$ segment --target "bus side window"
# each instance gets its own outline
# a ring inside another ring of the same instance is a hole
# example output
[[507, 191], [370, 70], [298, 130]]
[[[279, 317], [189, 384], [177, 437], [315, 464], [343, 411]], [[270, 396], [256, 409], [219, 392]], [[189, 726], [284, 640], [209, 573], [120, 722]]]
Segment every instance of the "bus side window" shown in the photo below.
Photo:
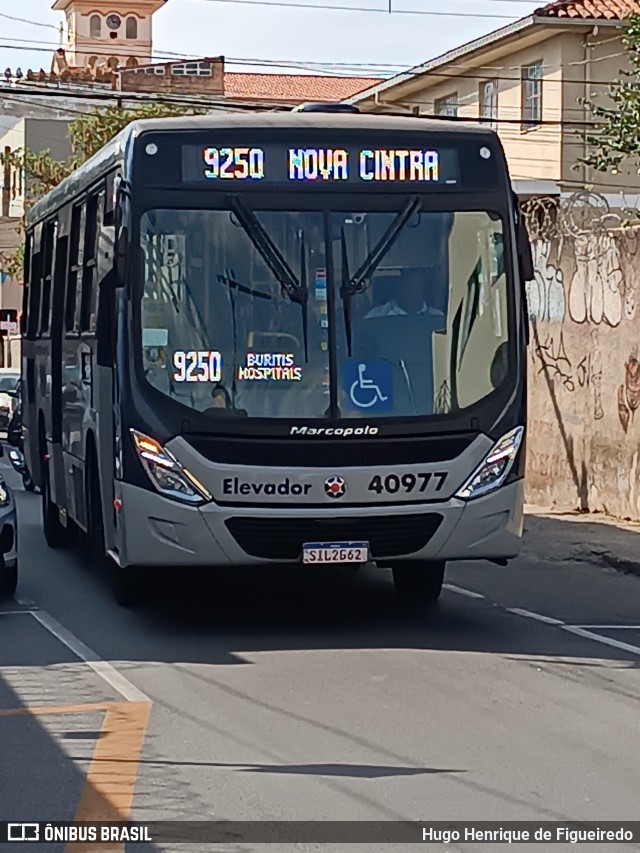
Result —
[[95, 332], [96, 328], [97, 285], [96, 276], [98, 220], [102, 218], [102, 212], [104, 205], [104, 191], [99, 196], [94, 194], [87, 200], [86, 209], [81, 297], [79, 321], [80, 332]]
[[56, 239], [58, 225], [57, 221], [46, 222], [43, 228], [42, 236], [41, 293], [41, 300], [38, 336], [41, 337], [49, 333], [51, 325], [54, 247]]
[[32, 237], [31, 232], [27, 232], [25, 242], [25, 251], [23, 295], [22, 312], [20, 319], [20, 333], [23, 338], [27, 335], [27, 321], [29, 305], [31, 265]]
[[76, 318], [80, 308], [78, 296], [79, 284], [81, 283], [79, 272], [82, 266], [85, 210], [83, 205], [78, 205], [73, 208], [72, 215], [69, 258], [69, 270], [67, 278], [67, 286], [65, 320], [65, 328], [67, 333], [77, 332], [79, 328]]
[[67, 277], [69, 238], [68, 234], [58, 236], [63, 227], [60, 222], [56, 242], [53, 266], [52, 302], [51, 315], [51, 332], [53, 336], [61, 334], [64, 321], [64, 299]]
[[32, 240], [32, 250], [30, 270], [30, 277], [29, 298], [27, 326], [27, 338], [30, 340], [35, 340], [38, 331], [40, 316], [41, 294], [42, 257], [41, 244], [43, 233], [43, 227], [36, 227]]

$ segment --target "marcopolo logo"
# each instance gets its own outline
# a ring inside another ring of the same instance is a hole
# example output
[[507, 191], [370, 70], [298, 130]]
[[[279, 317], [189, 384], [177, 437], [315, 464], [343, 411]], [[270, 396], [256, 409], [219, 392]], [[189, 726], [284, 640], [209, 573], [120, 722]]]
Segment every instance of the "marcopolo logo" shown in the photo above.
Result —
[[272, 482], [248, 482], [242, 481], [237, 477], [229, 477], [222, 480], [222, 490], [224, 495], [228, 495], [235, 496], [239, 495], [246, 496], [298, 496], [307, 495], [312, 487], [311, 484], [292, 483], [288, 477], [278, 483]]
[[289, 434], [314, 437], [318, 436], [341, 437], [345, 438], [350, 437], [374, 436], [379, 434], [379, 427], [366, 425], [361, 427], [338, 427], [334, 428], [330, 427], [326, 428], [322, 427], [318, 428], [302, 426], [291, 426]]

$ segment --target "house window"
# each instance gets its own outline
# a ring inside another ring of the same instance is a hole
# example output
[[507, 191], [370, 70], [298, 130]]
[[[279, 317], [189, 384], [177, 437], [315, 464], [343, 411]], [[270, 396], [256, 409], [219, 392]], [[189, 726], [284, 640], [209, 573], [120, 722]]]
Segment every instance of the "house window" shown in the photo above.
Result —
[[135, 68], [138, 64], [138, 60], [134, 57], [128, 57], [126, 61], [126, 67], [129, 68]]
[[529, 128], [534, 127], [540, 124], [542, 120], [542, 85], [543, 69], [542, 62], [537, 62], [522, 68], [522, 123], [524, 128]]
[[90, 19], [90, 38], [101, 38], [101, 19], [99, 15], [93, 15]]
[[436, 115], [454, 117], [458, 116], [458, 93], [453, 94], [440, 99], [436, 99], [435, 104], [435, 111]]
[[212, 66], [210, 62], [203, 61], [174, 65], [172, 66], [171, 70], [172, 76], [212, 76]]
[[126, 38], [131, 39], [137, 39], [138, 35], [137, 19], [132, 16], [127, 18], [126, 23]]
[[480, 117], [484, 120], [487, 125], [495, 129], [497, 123], [498, 113], [498, 80], [489, 80], [482, 83], [480, 87]]

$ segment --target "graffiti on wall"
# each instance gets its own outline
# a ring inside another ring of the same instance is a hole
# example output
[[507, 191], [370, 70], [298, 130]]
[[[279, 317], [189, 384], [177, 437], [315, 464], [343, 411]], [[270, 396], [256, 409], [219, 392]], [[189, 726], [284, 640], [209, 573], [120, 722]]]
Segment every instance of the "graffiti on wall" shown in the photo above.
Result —
[[538, 375], [545, 374], [548, 379], [556, 381], [568, 391], [573, 392], [576, 387], [572, 361], [567, 354], [563, 332], [561, 330], [557, 338], [551, 335], [547, 335], [544, 340], [536, 339], [534, 347], [534, 356], [538, 363]]
[[522, 205], [526, 223], [531, 238], [536, 278], [526, 286], [530, 317], [543, 322], [563, 322], [567, 320], [577, 324], [605, 325], [615, 329], [624, 319], [633, 320], [636, 312], [636, 293], [640, 280], [638, 257], [640, 242], [640, 228], [624, 228], [624, 211], [612, 211], [604, 197], [594, 193], [578, 192], [566, 200], [535, 198]]
[[583, 508], [598, 508], [640, 521], [640, 336], [637, 332], [640, 273], [640, 227], [626, 227], [627, 211], [612, 211], [604, 198], [592, 193], [578, 193], [571, 199], [534, 199], [523, 206], [532, 245], [536, 278], [527, 285], [528, 312], [532, 321], [531, 370], [532, 376], [530, 414], [533, 424], [528, 455], [528, 479], [532, 502], [551, 498]]
[[625, 433], [628, 431], [630, 425], [633, 421], [636, 412], [640, 406], [640, 363], [638, 360], [638, 350], [636, 346], [629, 356], [625, 364], [624, 383], [618, 387], [618, 414], [620, 422]]
[[623, 272], [619, 246], [613, 235], [605, 233], [593, 235], [581, 235], [575, 238], [574, 246], [576, 269], [569, 285], [568, 298], [569, 317], [576, 323], [606, 324], [612, 327], [618, 326], [625, 315], [630, 320], [635, 310], [635, 295], [631, 287], [627, 288]]
[[552, 245], [550, 240], [539, 239], [532, 243], [535, 277], [533, 281], [527, 283], [526, 287], [527, 293], [529, 316], [543, 322], [563, 322], [565, 314], [565, 293], [562, 269], [555, 263], [551, 261]]

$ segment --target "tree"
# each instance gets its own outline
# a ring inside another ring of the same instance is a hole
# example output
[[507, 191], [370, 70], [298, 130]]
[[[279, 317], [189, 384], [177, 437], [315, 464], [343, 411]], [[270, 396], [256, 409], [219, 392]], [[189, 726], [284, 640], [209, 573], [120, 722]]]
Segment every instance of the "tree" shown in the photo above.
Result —
[[[171, 117], [175, 116], [205, 114], [208, 110], [154, 103], [140, 106], [133, 109], [122, 109], [116, 106], [94, 109], [69, 122], [68, 134], [71, 145], [71, 157], [65, 162], [56, 161], [50, 151], [34, 152], [27, 149], [19, 149], [5, 153], [0, 152], [0, 166], [22, 175], [25, 189], [25, 214], [37, 199], [51, 190], [95, 153], [131, 122], [138, 119]], [[24, 242], [12, 253], [0, 254], [0, 270], [13, 277], [20, 279], [24, 257]], [[24, 217], [17, 229], [20, 234], [24, 234]]]
[[621, 71], [621, 80], [609, 85], [607, 96], [611, 105], [605, 106], [588, 101], [584, 101], [596, 123], [596, 129], [585, 134], [585, 140], [590, 148], [590, 154], [579, 162], [588, 165], [601, 172], [617, 173], [622, 165], [629, 165], [640, 174], [640, 14], [634, 14], [629, 18], [622, 37], [631, 67], [626, 71]]

